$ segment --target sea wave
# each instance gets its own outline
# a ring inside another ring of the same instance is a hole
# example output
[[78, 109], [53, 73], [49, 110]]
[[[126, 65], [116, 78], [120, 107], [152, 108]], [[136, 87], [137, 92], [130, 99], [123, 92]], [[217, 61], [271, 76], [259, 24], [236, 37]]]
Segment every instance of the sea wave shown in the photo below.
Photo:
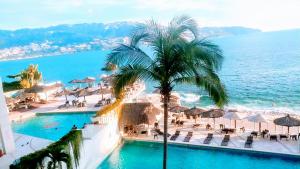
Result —
[[[239, 112], [245, 112], [252, 114], [258, 114], [256, 113], [265, 114], [280, 115], [293, 114], [299, 116], [300, 116], [300, 111], [296, 110], [292, 108], [284, 107], [261, 107], [249, 106], [238, 104], [233, 104], [224, 107], [225, 110], [233, 109], [238, 111]], [[202, 107], [208, 109], [213, 108], [217, 108], [214, 106], [210, 105], [208, 106], [207, 106]]]
[[179, 92], [180, 98], [180, 100], [188, 103], [191, 103], [199, 101], [201, 96], [193, 93], [183, 93]]

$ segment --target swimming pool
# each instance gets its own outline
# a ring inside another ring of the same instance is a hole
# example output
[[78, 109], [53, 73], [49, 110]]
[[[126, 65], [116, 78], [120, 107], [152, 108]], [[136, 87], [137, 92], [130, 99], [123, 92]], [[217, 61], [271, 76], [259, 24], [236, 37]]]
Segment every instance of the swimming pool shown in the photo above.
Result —
[[[236, 151], [230, 151], [213, 149], [195, 148], [185, 147], [173, 145], [168, 145], [168, 169], [300, 169], [300, 158], [278, 156], [248, 153]], [[158, 169], [162, 168], [162, 143], [155, 143], [131, 141], [126, 141], [123, 145], [118, 148], [105, 160], [101, 163], [98, 169]]]
[[12, 126], [14, 131], [14, 132], [28, 135], [47, 139], [55, 141], [59, 140], [59, 139], [70, 131], [73, 125], [75, 125], [79, 128], [83, 127], [84, 123], [90, 123], [91, 121], [91, 117], [96, 114], [94, 113], [96, 112], [85, 112], [81, 113], [58, 113], [42, 114], [38, 114], [34, 117], [29, 119], [22, 122], [13, 122]]

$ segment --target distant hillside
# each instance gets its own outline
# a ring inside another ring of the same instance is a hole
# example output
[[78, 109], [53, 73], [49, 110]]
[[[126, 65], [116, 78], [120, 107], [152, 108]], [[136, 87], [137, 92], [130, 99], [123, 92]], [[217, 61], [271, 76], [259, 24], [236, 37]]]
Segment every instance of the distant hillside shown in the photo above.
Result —
[[[133, 22], [117, 22], [108, 24], [98, 23], [91, 23], [68, 25], [60, 25], [49, 27], [44, 28], [26, 29], [21, 29], [13, 31], [4, 30], [0, 30], [0, 49], [21, 46], [29, 45], [33, 43], [38, 44], [49, 42], [53, 45], [62, 46], [77, 44], [87, 43], [95, 40], [96, 39], [105, 39], [125, 37], [129, 35], [136, 28], [141, 25], [141, 23]], [[248, 28], [240, 27], [205, 27], [200, 29], [200, 36], [215, 36], [230, 35], [245, 34], [259, 32], [260, 30]]]
[[231, 26], [233, 27], [206, 27], [200, 28], [200, 35], [204, 36], [218, 36], [233, 35], [237, 35], [246, 34], [262, 32], [258, 29], [248, 28], [236, 26]]
[[60, 45], [86, 43], [98, 38], [101, 39], [105, 38], [122, 37], [126, 36], [134, 29], [139, 25], [138, 23], [118, 22], [119, 23], [107, 24], [98, 23], [84, 24], [64, 25], [60, 25], [49, 27], [44, 28], [26, 29], [21, 29], [13, 31], [0, 30], [0, 48], [7, 48], [17, 46], [21, 46], [28, 45], [31, 43], [38, 43], [36, 44], [47, 42], [45, 41], [51, 42], [55, 45]]

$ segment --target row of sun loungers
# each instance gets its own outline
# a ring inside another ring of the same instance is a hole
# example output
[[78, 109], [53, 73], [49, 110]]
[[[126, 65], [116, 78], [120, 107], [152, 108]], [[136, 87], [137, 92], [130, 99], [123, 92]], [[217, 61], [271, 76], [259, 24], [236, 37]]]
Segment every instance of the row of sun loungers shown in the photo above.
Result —
[[[184, 142], [189, 142], [192, 136], [193, 136], [193, 132], [191, 131], [189, 131], [185, 137], [183, 141]], [[180, 131], [177, 130], [175, 133], [175, 134], [172, 135], [170, 139], [171, 141], [175, 141], [178, 137], [180, 135]]]

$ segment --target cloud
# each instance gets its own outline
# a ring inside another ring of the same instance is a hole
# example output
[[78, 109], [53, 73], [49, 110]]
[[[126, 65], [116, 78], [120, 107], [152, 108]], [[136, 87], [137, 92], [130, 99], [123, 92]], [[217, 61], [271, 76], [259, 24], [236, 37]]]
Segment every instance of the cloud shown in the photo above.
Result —
[[148, 9], [164, 11], [168, 11], [173, 10], [177, 11], [194, 10], [214, 10], [216, 6], [215, 6], [211, 3], [209, 1], [181, 0], [171, 0], [173, 1], [167, 0], [138, 0], [135, 2], [137, 2], [135, 6], [138, 9]]
[[230, 26], [235, 25], [258, 28], [265, 30], [274, 30], [294, 28], [300, 27], [300, 12], [298, 8], [300, 7], [300, 0], [288, 0], [284, 1], [280, 0], [206, 0], [25, 0], [8, 0], [10, 1], [0, 0], [0, 28], [36, 27], [64, 23], [95, 22], [109, 22], [125, 20], [145, 20], [154, 19], [166, 23], [174, 16], [186, 14], [198, 20], [201, 26]]

